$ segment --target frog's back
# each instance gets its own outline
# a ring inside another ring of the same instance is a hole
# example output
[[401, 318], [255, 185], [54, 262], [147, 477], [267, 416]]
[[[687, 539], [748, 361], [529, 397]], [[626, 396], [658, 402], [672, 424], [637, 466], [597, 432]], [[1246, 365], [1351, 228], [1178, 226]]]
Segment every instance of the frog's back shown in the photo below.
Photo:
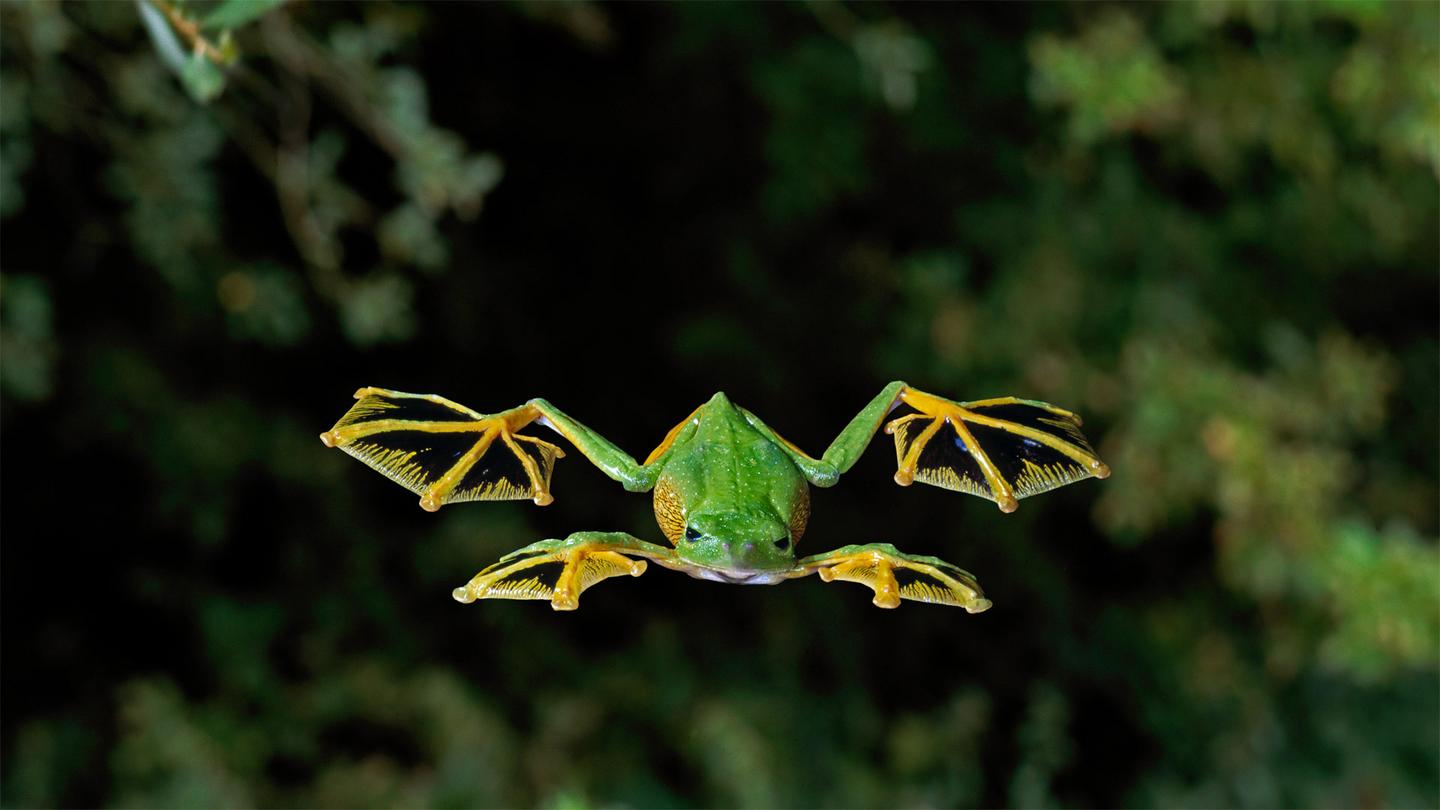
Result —
[[[682, 524], [719, 534], [760, 535], [771, 542], [777, 526], [783, 535], [788, 527], [803, 531], [803, 525], [791, 525], [802, 500], [808, 515], [808, 485], [783, 448], [751, 425], [743, 411], [718, 392], [693, 416], [694, 428], [677, 440], [667, 460], [656, 489], [657, 516], [669, 535], [680, 532]], [[791, 534], [798, 541], [798, 531]]]
[[755, 478], [757, 474], [774, 472], [798, 474], [788, 456], [771, 439], [754, 428], [739, 408], [733, 404], [723, 392], [718, 392], [698, 411], [696, 429], [683, 446], [678, 446], [667, 467], [691, 467], [713, 486], [706, 489], [724, 490], [728, 481], [733, 489], [743, 489], [747, 479]]

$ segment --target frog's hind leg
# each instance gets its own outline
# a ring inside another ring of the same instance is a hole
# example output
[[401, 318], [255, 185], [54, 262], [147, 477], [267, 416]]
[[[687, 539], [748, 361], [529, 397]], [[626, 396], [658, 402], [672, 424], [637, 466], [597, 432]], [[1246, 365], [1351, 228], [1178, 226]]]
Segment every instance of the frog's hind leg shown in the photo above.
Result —
[[991, 606], [973, 575], [955, 566], [933, 557], [903, 554], [890, 544], [867, 544], [847, 546], [800, 560], [798, 567], [806, 573], [817, 573], [825, 583], [837, 580], [861, 583], [874, 591], [873, 604], [883, 608], [896, 608], [905, 600], [962, 607], [969, 613], [983, 612]]
[[453, 597], [464, 604], [487, 598], [549, 600], [554, 610], [576, 610], [581, 593], [598, 582], [620, 575], [639, 576], [647, 569], [646, 557], [662, 563], [671, 562], [676, 555], [672, 550], [643, 541], [623, 533], [579, 532], [564, 539], [544, 540], [513, 552], [480, 572], [465, 585], [454, 590]]

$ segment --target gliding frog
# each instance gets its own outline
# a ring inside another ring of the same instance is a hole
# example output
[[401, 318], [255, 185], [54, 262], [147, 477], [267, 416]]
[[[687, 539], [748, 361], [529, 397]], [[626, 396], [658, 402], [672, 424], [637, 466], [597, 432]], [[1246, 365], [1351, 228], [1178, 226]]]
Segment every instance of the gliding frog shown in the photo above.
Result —
[[902, 553], [890, 544], [851, 545], [803, 558], [796, 553], [810, 514], [809, 486], [833, 487], [881, 429], [894, 437], [897, 461], [896, 484], [920, 482], [987, 498], [1006, 513], [1015, 511], [1019, 499], [1090, 477], [1105, 478], [1110, 474], [1081, 432], [1077, 415], [1046, 403], [1008, 397], [956, 403], [897, 382], [890, 383], [857, 414], [819, 458], [807, 454], [719, 392], [673, 428], [642, 464], [542, 398], [493, 414], [483, 414], [441, 397], [362, 387], [352, 408], [321, 438], [420, 495], [420, 506], [432, 512], [449, 503], [477, 500], [529, 499], [539, 506], [551, 503], [550, 478], [562, 448], [521, 431], [532, 424], [552, 429], [603, 472], [632, 492], [653, 491], [655, 517], [670, 546], [648, 542], [624, 533], [581, 531], [562, 539], [543, 540], [508, 554], [454, 591], [453, 598], [466, 603], [488, 598], [545, 599], [557, 610], [574, 610], [583, 591], [608, 577], [643, 574], [649, 562], [702, 579], [738, 584], [771, 584], [815, 573], [824, 581], [853, 581], [871, 588], [875, 606], [894, 609], [904, 600], [953, 605], [975, 614], [991, 607], [973, 575], [937, 558]]

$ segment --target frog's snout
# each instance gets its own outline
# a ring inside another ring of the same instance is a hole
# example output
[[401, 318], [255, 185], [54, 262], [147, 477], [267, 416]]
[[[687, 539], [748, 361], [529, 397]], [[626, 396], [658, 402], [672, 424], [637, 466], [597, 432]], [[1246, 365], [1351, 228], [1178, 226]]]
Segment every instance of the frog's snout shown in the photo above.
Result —
[[766, 569], [774, 567], [780, 563], [784, 555], [776, 549], [777, 544], [766, 541], [745, 540], [732, 542], [724, 540], [721, 545], [732, 564], [738, 568], [751, 569]]
[[[701, 546], [708, 547], [715, 566], [752, 571], [785, 568], [791, 567], [790, 538], [787, 526], [774, 515], [765, 513], [726, 512], [720, 513], [691, 515], [689, 523], [697, 537], [707, 539]], [[704, 553], [705, 549], [697, 546], [697, 551]], [[784, 542], [774, 539], [783, 536]]]

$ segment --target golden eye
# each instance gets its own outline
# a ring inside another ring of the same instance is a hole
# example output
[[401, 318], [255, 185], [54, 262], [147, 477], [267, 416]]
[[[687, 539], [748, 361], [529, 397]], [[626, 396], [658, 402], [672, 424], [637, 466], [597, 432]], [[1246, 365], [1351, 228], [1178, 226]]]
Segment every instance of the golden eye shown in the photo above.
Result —
[[797, 498], [793, 504], [789, 527], [792, 541], [797, 544], [805, 532], [810, 514], [810, 502], [809, 487], [802, 481], [798, 488]]
[[673, 544], [678, 544], [686, 529], [684, 511], [677, 491], [672, 481], [668, 478], [661, 478], [654, 491], [654, 509], [657, 523], [664, 534]]

